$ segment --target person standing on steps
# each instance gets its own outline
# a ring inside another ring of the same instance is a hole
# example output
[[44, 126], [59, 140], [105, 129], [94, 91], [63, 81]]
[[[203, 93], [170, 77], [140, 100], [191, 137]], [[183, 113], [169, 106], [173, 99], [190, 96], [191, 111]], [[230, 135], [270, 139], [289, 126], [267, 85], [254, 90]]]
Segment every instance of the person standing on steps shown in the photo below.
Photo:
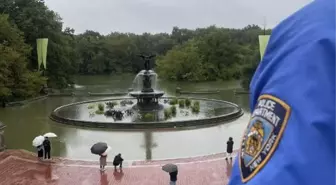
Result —
[[48, 159], [48, 160], [50, 159], [51, 145], [50, 141], [48, 137], [45, 137], [45, 139], [43, 143], [44, 151], [44, 159]]
[[103, 172], [105, 171], [105, 167], [107, 163], [107, 155], [100, 155], [100, 161], [99, 159], [100, 165], [100, 171]]
[[233, 138], [231, 137], [229, 137], [229, 140], [227, 142], [227, 157], [225, 158], [227, 161], [229, 156], [231, 161], [232, 160], [233, 146], [234, 145]]

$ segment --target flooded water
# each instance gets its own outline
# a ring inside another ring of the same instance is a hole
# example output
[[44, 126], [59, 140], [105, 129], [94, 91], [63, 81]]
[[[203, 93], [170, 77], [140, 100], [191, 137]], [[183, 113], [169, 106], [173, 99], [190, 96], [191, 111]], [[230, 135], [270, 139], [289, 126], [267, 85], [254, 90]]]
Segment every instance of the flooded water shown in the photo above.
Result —
[[[0, 109], [0, 121], [7, 125], [5, 132], [6, 144], [8, 148], [35, 151], [35, 148], [31, 146], [33, 137], [48, 132], [55, 132], [59, 137], [52, 140], [52, 155], [80, 159], [94, 159], [98, 158], [90, 153], [90, 147], [96, 142], [101, 141], [105, 141], [112, 147], [111, 154], [122, 153], [126, 160], [160, 159], [186, 157], [204, 155], [221, 152], [225, 151], [226, 141], [230, 136], [234, 138], [235, 144], [235, 149], [239, 147], [241, 137], [249, 118], [248, 105], [248, 96], [244, 95], [234, 96], [233, 89], [240, 87], [237, 81], [228, 82], [185, 83], [168, 82], [159, 80], [158, 83], [160, 89], [165, 91], [168, 96], [174, 95], [176, 87], [180, 87], [185, 91], [221, 90], [221, 94], [204, 95], [191, 95], [192, 97], [211, 98], [234, 102], [242, 107], [245, 111], [245, 115], [233, 122], [213, 127], [199, 129], [176, 131], [132, 131], [94, 130], [70, 127], [55, 123], [48, 118], [51, 111], [59, 106], [70, 103], [92, 99], [111, 98], [113, 97], [51, 97], [31, 103], [21, 107], [13, 107], [4, 109]], [[105, 93], [120, 92], [126, 92], [135, 77], [126, 75], [117, 77], [109, 76], [95, 76], [77, 77], [76, 91]]]

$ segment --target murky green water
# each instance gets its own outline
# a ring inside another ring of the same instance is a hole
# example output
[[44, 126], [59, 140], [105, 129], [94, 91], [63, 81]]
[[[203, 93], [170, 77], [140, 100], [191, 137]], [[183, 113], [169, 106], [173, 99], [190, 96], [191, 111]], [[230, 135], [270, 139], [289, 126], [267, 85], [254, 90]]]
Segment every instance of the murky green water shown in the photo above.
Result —
[[[51, 97], [46, 99], [34, 102], [21, 107], [13, 107], [4, 109], [0, 109], [0, 120], [7, 125], [5, 132], [6, 143], [9, 148], [20, 148], [35, 151], [34, 147], [31, 146], [32, 140], [35, 136], [49, 132], [53, 132], [60, 136], [52, 141], [53, 147], [52, 154], [54, 155], [79, 159], [97, 159], [90, 152], [91, 145], [98, 141], [107, 141], [112, 147], [112, 154], [121, 152], [127, 160], [157, 159], [183, 157], [205, 155], [224, 151], [226, 141], [229, 136], [233, 137], [237, 148], [244, 129], [249, 117], [249, 112], [242, 117], [234, 122], [214, 127], [192, 130], [163, 132], [159, 131], [139, 131], [125, 132], [109, 130], [91, 130], [80, 128], [75, 128], [62, 125], [52, 122], [48, 117], [52, 110], [61, 105], [84, 100], [105, 98], [103, 97]], [[160, 88], [165, 91], [167, 95], [174, 95], [176, 87], [181, 87], [184, 91], [221, 90], [221, 94], [203, 95], [191, 95], [194, 97], [202, 97], [218, 99], [234, 102], [242, 107], [246, 111], [248, 111], [248, 95], [235, 96], [232, 90], [239, 87], [238, 82], [217, 82], [195, 83], [174, 83], [163, 81], [159, 81]], [[116, 77], [110, 76], [78, 77], [77, 82], [78, 86], [77, 91], [106, 93], [117, 92], [125, 92], [130, 86], [134, 77], [125, 75]]]

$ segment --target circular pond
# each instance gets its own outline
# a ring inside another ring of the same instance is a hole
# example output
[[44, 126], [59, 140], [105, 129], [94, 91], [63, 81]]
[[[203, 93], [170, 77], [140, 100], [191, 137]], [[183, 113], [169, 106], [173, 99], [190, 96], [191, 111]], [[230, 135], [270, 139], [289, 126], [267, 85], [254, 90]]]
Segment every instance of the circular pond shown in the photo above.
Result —
[[50, 118], [55, 121], [60, 123], [85, 127], [123, 129], [139, 129], [162, 128], [180, 128], [201, 127], [215, 125], [236, 119], [243, 115], [243, 111], [238, 105], [226, 101], [202, 98], [168, 97], [158, 99], [160, 108], [147, 109], [143, 110], [138, 108], [136, 99], [132, 98], [113, 98], [98, 100], [93, 100], [74, 103], [62, 106], [57, 108], [51, 113]]

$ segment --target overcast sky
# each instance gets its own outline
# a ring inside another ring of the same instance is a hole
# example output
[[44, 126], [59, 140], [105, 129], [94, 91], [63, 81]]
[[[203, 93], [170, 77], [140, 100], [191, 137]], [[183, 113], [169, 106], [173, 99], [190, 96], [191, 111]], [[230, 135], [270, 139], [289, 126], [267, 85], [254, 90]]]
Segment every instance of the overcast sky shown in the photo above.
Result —
[[237, 28], [241, 28], [249, 24], [254, 24], [263, 25], [264, 21], [264, 17], [266, 17], [267, 27], [273, 27], [289, 15], [310, 2], [312, 0], [44, 0], [49, 8], [59, 13], [63, 19], [64, 25], [75, 29], [77, 33], [81, 33], [87, 30], [93, 30], [105, 34], [115, 31], [140, 33], [147, 32], [155, 33], [158, 32], [171, 32], [173, 26], [177, 26], [183, 28], [189, 28], [206, 27], [210, 25], [215, 25], [223, 27]]

